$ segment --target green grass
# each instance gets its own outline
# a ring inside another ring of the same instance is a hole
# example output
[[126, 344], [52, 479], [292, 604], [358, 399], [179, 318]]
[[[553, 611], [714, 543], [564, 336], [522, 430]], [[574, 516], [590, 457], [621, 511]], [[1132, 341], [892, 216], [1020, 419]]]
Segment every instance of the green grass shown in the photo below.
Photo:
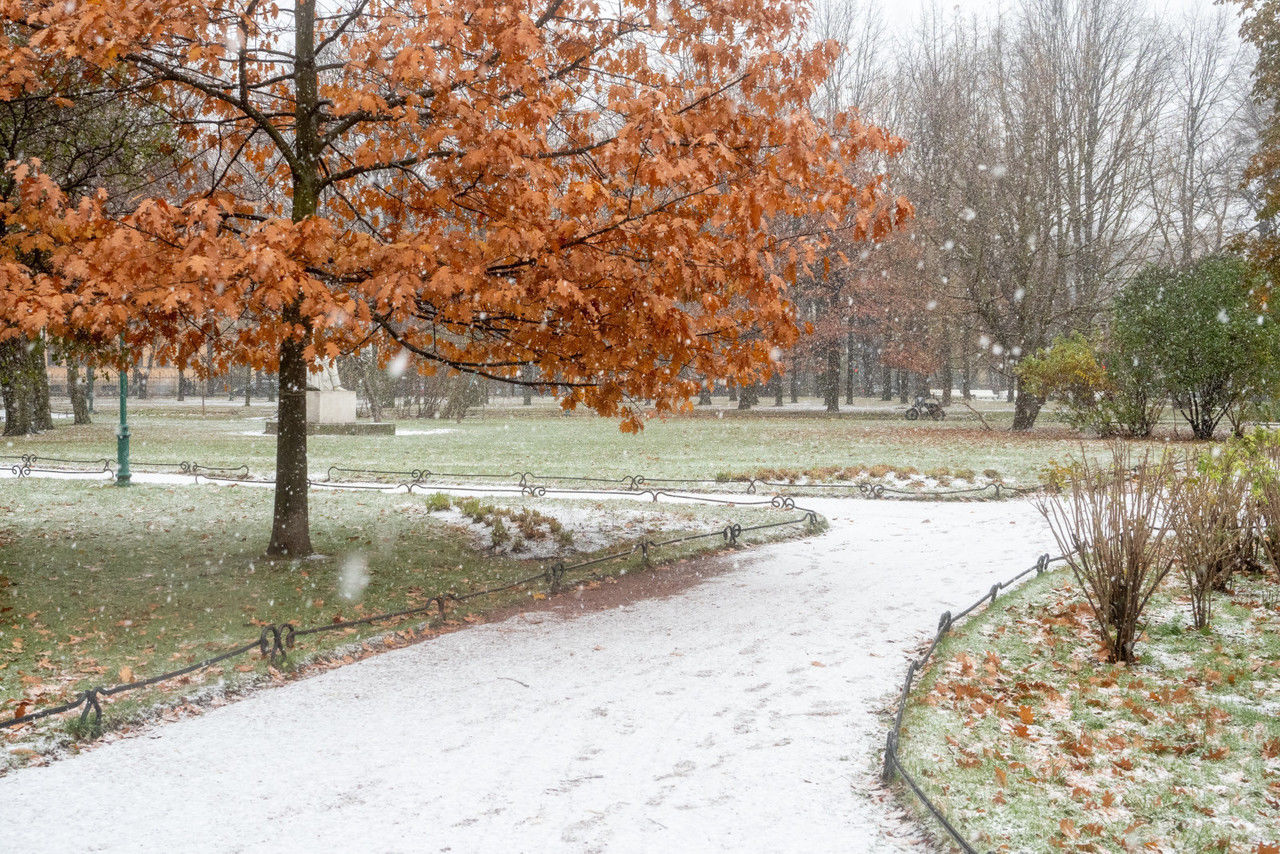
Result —
[[[560, 416], [541, 407], [525, 412], [518, 408], [487, 412], [462, 422], [406, 420], [398, 423], [401, 434], [395, 437], [312, 436], [309, 440], [310, 469], [321, 478], [332, 464], [386, 469], [492, 473], [533, 472], [540, 475], [586, 475], [619, 478], [637, 474], [650, 478], [747, 478], [763, 471], [888, 466], [902, 469], [994, 471], [1010, 483], [1029, 485], [1039, 482], [1042, 468], [1075, 454], [1107, 454], [1107, 442], [1082, 441], [1069, 431], [1049, 423], [1027, 434], [980, 430], [972, 421], [916, 422], [821, 417], [822, 413], [767, 414], [768, 406], [755, 415], [692, 415], [652, 421], [640, 435], [621, 434], [615, 422], [586, 415]], [[269, 407], [219, 409], [202, 418], [197, 410], [178, 410], [158, 404], [135, 409], [132, 418], [132, 455], [137, 463], [191, 461], [211, 466], [248, 464], [254, 475], [270, 477], [274, 469], [275, 437], [262, 435], [263, 419], [271, 413]], [[42, 435], [7, 440], [0, 453], [115, 459], [115, 429], [108, 412], [99, 412], [97, 424], [81, 427], [63, 426]]]
[[[264, 624], [289, 622], [306, 627], [423, 605], [442, 592], [461, 594], [531, 575], [555, 560], [523, 560], [490, 551], [481, 536], [439, 518], [446, 505], [463, 503], [491, 524], [503, 519], [509, 534], [546, 538], [554, 553], [583, 559], [602, 553], [600, 542], [575, 552], [571, 528], [552, 524], [558, 507], [624, 512], [639, 520], [618, 528], [603, 551], [625, 548], [642, 538], [720, 528], [732, 521], [745, 525], [801, 517], [796, 511], [626, 503], [624, 511], [599, 510], [609, 502], [443, 500], [433, 495], [314, 492], [311, 497], [312, 542], [323, 558], [275, 562], [262, 558], [270, 521], [271, 490], [240, 486], [135, 486], [122, 490], [101, 482], [30, 479], [5, 481], [0, 488], [0, 717], [12, 716], [23, 702], [33, 710], [62, 702], [89, 686], [114, 684], [175, 669], [254, 639]], [[108, 707], [110, 721], [119, 722], [148, 707], [189, 695], [211, 679], [232, 683], [261, 677], [266, 664], [254, 653], [160, 690], [125, 695]], [[301, 640], [293, 658], [300, 661], [345, 644], [409, 626], [409, 620], [317, 635]], [[469, 601], [456, 620], [543, 593], [543, 585]], [[665, 562], [725, 545], [716, 537], [652, 553], [655, 560]], [[744, 544], [805, 533], [803, 525], [744, 536]], [[596, 567], [594, 571], [611, 574], [641, 566], [637, 557]], [[31, 733], [9, 733], [0, 737], [27, 739]]]
[[1130, 850], [1255, 852], [1280, 843], [1280, 587], [1272, 580], [1241, 576], [1233, 593], [1215, 602], [1215, 625], [1203, 634], [1189, 628], [1189, 603], [1172, 582], [1149, 605], [1147, 630], [1138, 647], [1141, 662], [1129, 667], [1102, 662], [1089, 615], [1068, 572], [1058, 571], [1031, 582], [948, 638], [915, 693], [904, 723], [902, 762], [975, 845], [985, 850]]

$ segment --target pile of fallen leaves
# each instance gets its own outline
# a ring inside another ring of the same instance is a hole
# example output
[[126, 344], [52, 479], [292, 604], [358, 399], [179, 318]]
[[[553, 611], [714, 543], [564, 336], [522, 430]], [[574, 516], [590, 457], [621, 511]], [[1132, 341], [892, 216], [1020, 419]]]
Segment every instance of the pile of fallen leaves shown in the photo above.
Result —
[[1091, 616], [1074, 583], [1057, 574], [1047, 576], [953, 637], [922, 684], [904, 727], [902, 755], [907, 766], [975, 844], [999, 850], [1156, 851], [1232, 851], [1280, 854], [1280, 584], [1257, 577], [1239, 577], [1234, 591], [1222, 597], [1212, 630], [1190, 629], [1189, 602], [1177, 589], [1163, 590], [1152, 603], [1137, 665], [1109, 664], [1095, 638]]

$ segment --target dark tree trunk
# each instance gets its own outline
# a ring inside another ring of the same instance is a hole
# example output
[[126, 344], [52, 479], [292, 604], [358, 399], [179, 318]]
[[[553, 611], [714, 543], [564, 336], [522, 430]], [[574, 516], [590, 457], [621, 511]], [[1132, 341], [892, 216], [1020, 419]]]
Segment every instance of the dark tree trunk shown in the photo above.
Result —
[[29, 354], [28, 361], [31, 378], [33, 421], [36, 429], [41, 431], [54, 429], [51, 409], [50, 394], [45, 346], [43, 340], [37, 339]]
[[845, 383], [845, 396], [847, 405], [853, 406], [856, 391], [858, 370], [857, 365], [857, 340], [854, 332], [851, 327], [846, 334], [846, 357], [847, 369]]
[[784, 404], [784, 386], [782, 374], [775, 374], [770, 381], [773, 388], [774, 398], [774, 407], [782, 407]]
[[904, 404], [909, 402], [910, 395], [909, 382], [910, 373], [906, 371], [900, 370], [897, 373], [897, 385], [899, 402]]
[[868, 342], [863, 341], [860, 346], [862, 393], [864, 397], [875, 397], [875, 376], [874, 349]]
[[798, 403], [800, 387], [800, 379], [798, 366], [793, 365], [790, 374], [789, 393], [790, 403], [794, 404]]
[[87, 369], [87, 399], [88, 411], [90, 414], [94, 413], [94, 405], [96, 374], [94, 365], [90, 364]]
[[253, 381], [253, 368], [250, 366], [246, 366], [246, 376], [244, 394], [244, 406], [248, 408], [251, 404], [251, 392]]
[[750, 409], [758, 403], [759, 399], [759, 387], [757, 383], [752, 383], [742, 387], [739, 392], [737, 409], [744, 410]]
[[[280, 347], [276, 483], [272, 530], [268, 555], [304, 557], [313, 553], [309, 533], [309, 507], [307, 457], [306, 392], [309, 366], [305, 358], [306, 336], [311, 330], [301, 311], [302, 297], [300, 293], [282, 312], [282, 319], [304, 329], [303, 337], [286, 340]], [[295, 5], [294, 25], [295, 161], [292, 172], [292, 221], [300, 222], [316, 214], [319, 205], [320, 181], [318, 161], [320, 142], [317, 125], [319, 109], [318, 76], [315, 52], [316, 4], [299, 1]]]
[[[272, 531], [267, 553], [274, 556], [304, 557], [312, 553], [309, 531], [306, 408], [307, 363], [304, 358], [304, 342], [288, 341], [281, 346], [280, 361], [280, 389], [277, 410], [278, 426], [275, 495]], [[285, 309], [285, 320], [297, 323], [301, 321], [299, 306], [295, 304]]]
[[26, 435], [31, 432], [30, 407], [28, 403], [27, 381], [25, 368], [25, 339], [16, 337], [0, 342], [0, 387], [2, 391], [5, 408], [4, 436]]
[[91, 420], [87, 397], [81, 374], [81, 365], [77, 362], [69, 360], [67, 364], [67, 386], [73, 412], [73, 422], [77, 425], [91, 424]]
[[726, 383], [728, 394], [728, 398], [730, 402], [737, 402], [739, 398], [738, 388], [735, 382], [727, 381]]
[[1016, 395], [1014, 420], [1011, 428], [1015, 431], [1027, 431], [1031, 430], [1044, 403], [1044, 399], [1030, 394], [1019, 388]]
[[941, 395], [941, 401], [944, 406], [952, 404], [952, 387], [954, 383], [954, 377], [952, 361], [951, 357], [948, 355], [942, 364], [940, 376], [940, 381], [942, 386]]
[[892, 370], [890, 366], [882, 363], [881, 368], [881, 400], [890, 402], [893, 398], [893, 393]]
[[839, 343], [832, 341], [826, 348], [825, 368], [820, 377], [825, 409], [829, 412], [838, 412], [840, 403], [840, 377], [841, 355]]
[[185, 370], [180, 368], [178, 372], [177, 387], [177, 400], [180, 402], [185, 400]]

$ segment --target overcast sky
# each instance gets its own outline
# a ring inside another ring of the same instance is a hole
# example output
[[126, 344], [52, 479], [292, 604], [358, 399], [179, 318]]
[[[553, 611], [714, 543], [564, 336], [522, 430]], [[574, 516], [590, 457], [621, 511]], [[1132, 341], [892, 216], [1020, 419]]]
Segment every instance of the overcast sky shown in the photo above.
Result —
[[[908, 30], [914, 21], [919, 20], [922, 6], [932, 4], [933, 0], [865, 0], [870, 4], [880, 8], [886, 27], [892, 32], [902, 32]], [[939, 7], [945, 10], [958, 9], [968, 14], [993, 14], [1003, 6], [1006, 10], [1017, 5], [1009, 0], [937, 0]], [[1188, 11], [1198, 10], [1206, 12], [1212, 11], [1215, 5], [1213, 0], [1146, 0], [1146, 5], [1167, 15], [1180, 15]], [[1144, 0], [1117, 0], [1117, 2], [1131, 2], [1142, 3]]]

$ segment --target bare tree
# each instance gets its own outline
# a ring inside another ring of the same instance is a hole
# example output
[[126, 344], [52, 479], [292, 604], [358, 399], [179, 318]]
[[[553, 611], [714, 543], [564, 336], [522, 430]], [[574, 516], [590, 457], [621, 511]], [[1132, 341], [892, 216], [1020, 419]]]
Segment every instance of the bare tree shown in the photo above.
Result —
[[1151, 205], [1159, 241], [1154, 261], [1167, 264], [1189, 264], [1196, 258], [1219, 251], [1232, 236], [1244, 230], [1253, 213], [1241, 186], [1248, 159], [1256, 145], [1257, 131], [1250, 120], [1256, 112], [1249, 96], [1249, 52], [1234, 35], [1234, 17], [1223, 7], [1208, 13], [1188, 13], [1177, 30], [1170, 32], [1172, 85], [1159, 143], [1152, 151], [1148, 169]]

